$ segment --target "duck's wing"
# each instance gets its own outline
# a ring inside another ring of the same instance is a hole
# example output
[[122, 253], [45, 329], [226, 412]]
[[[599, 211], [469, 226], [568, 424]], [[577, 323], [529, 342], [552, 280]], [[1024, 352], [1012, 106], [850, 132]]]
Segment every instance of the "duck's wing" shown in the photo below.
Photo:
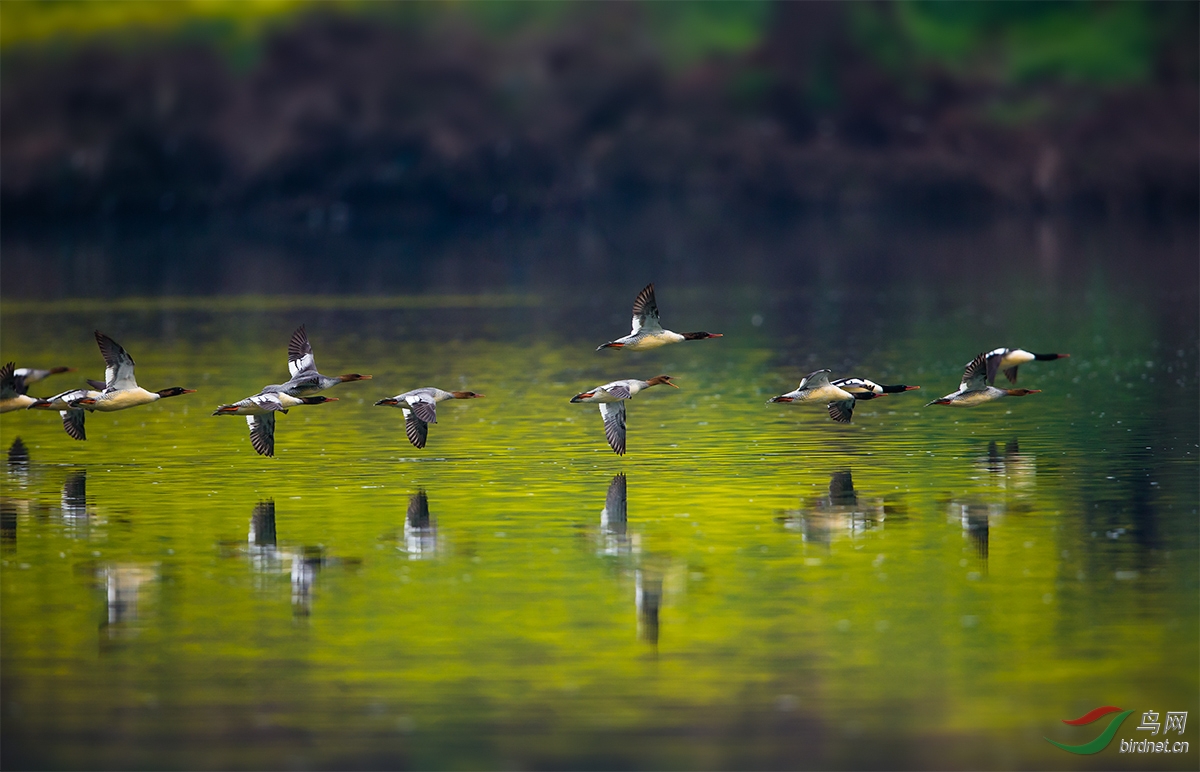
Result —
[[107, 335], [99, 331], [95, 331], [95, 337], [99, 348], [106, 364], [105, 390], [123, 390], [137, 388], [134, 372], [135, 363], [131, 356], [117, 343]]
[[86, 441], [85, 422], [86, 411], [78, 409], [59, 411], [62, 418], [63, 427], [66, 433], [75, 440]]
[[623, 383], [618, 382], [598, 388], [620, 400], [630, 399], [632, 395], [628, 387]]
[[805, 389], [815, 389], [830, 384], [829, 373], [832, 371], [828, 369], [823, 369], [810, 373], [804, 377], [797, 388], [797, 391]]
[[426, 423], [436, 423], [436, 402], [430, 395], [418, 393], [410, 396], [407, 400], [413, 413], [417, 418]]
[[278, 392], [261, 392], [242, 401], [243, 402], [253, 404], [264, 410], [282, 412], [286, 414], [287, 412], [283, 405], [282, 401]]
[[850, 400], [836, 401], [828, 403], [827, 407], [830, 418], [834, 421], [840, 423], [850, 423], [856, 399], [848, 399]]
[[299, 374], [310, 371], [316, 372], [315, 361], [310, 343], [307, 337], [305, 326], [301, 325], [292, 335], [288, 347], [288, 368], [293, 379]]
[[635, 299], [632, 312], [632, 335], [636, 335], [640, 332], [654, 332], [663, 330], [660, 322], [658, 309], [655, 296], [653, 282], [644, 288]]
[[988, 376], [988, 364], [986, 355], [982, 353], [977, 356], [966, 366], [960, 386], [960, 391], [976, 391], [986, 388]]
[[85, 379], [85, 381], [92, 390], [99, 391], [103, 391], [106, 387], [105, 382], [97, 380], [91, 379]]
[[274, 453], [275, 426], [276, 421], [274, 412], [261, 415], [247, 415], [246, 419], [249, 427], [251, 444], [260, 455], [273, 457]]
[[14, 398], [24, 392], [23, 387], [23, 380], [15, 375], [15, 362], [7, 362], [0, 370], [0, 400], [6, 400]]
[[[986, 384], [993, 384], [998, 373], [1000, 363], [1010, 350], [1007, 348], [997, 348], [984, 355], [986, 363]], [[1015, 375], [1016, 367], [1006, 369], [1006, 375], [1010, 369], [1013, 374], [1009, 379], [1015, 379]]]
[[599, 403], [599, 408], [603, 419], [606, 438], [611, 448], [619, 455], [624, 455], [626, 451], [626, 418], [625, 403], [622, 401], [610, 403]]
[[408, 438], [413, 446], [419, 449], [425, 448], [428, 434], [428, 423], [417, 416], [412, 409], [406, 408], [402, 408], [405, 420], [405, 428]]

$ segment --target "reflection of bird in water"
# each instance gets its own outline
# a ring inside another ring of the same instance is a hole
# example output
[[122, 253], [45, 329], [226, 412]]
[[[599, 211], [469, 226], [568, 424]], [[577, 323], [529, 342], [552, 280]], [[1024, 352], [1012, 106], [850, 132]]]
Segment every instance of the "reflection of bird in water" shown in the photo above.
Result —
[[7, 467], [10, 474], [16, 477], [23, 479], [28, 476], [30, 461], [30, 455], [27, 447], [20, 437], [16, 437], [9, 449], [7, 457]]
[[73, 519], [83, 519], [88, 517], [86, 494], [86, 471], [80, 470], [68, 475], [63, 484], [61, 499], [61, 513], [64, 518]]
[[613, 348], [635, 350], [646, 350], [687, 340], [697, 340], [722, 337], [720, 333], [698, 332], [678, 333], [662, 328], [653, 285], [649, 284], [638, 294], [633, 305], [631, 333], [628, 335], [601, 345], [596, 349]]
[[14, 502], [6, 498], [0, 498], [0, 544], [10, 548], [16, 544], [17, 532], [17, 523], [18, 509]]
[[251, 545], [261, 547], [265, 546], [274, 547], [276, 542], [275, 505], [274, 500], [265, 500], [257, 503], [253, 509], [249, 529], [248, 540]]
[[663, 593], [663, 584], [662, 575], [656, 571], [646, 570], [637, 570], [635, 574], [635, 602], [638, 618], [638, 635], [641, 640], [657, 645], [659, 637], [659, 619]]
[[995, 441], [989, 443], [986, 457], [976, 462], [976, 466], [992, 474], [999, 487], [1004, 488], [1010, 485], [1015, 489], [1030, 488], [1036, 485], [1036, 455], [1021, 452], [1016, 438], [1007, 442], [1002, 453]]
[[409, 558], [414, 560], [432, 558], [436, 556], [437, 544], [436, 522], [430, 515], [428, 500], [425, 490], [419, 490], [409, 498], [404, 527], [405, 548]]
[[1068, 357], [1071, 355], [1054, 353], [1038, 354], [1019, 349], [1001, 347], [988, 352], [986, 356], [987, 384], [994, 384], [997, 374], [1002, 370], [1010, 383], [1015, 384], [1017, 380], [1017, 373], [1019, 365], [1034, 361], [1050, 361]]
[[786, 511], [780, 519], [785, 528], [800, 531], [804, 540], [829, 545], [837, 533], [855, 534], [881, 526], [886, 516], [883, 499], [874, 498], [866, 499], [859, 496], [854, 487], [851, 470], [832, 472], [828, 495], [811, 500], [807, 508]]
[[926, 406], [937, 405], [972, 407], [1000, 399], [1007, 396], [1024, 396], [1040, 392], [1040, 390], [1020, 389], [1000, 389], [987, 384], [987, 363], [985, 354], [979, 353], [966, 367], [958, 390], [941, 398], [929, 402]]
[[627, 532], [627, 483], [625, 473], [620, 473], [613, 477], [607, 490], [605, 505], [601, 512], [600, 521], [600, 534], [602, 541], [601, 553], [608, 555], [630, 554], [632, 545]]
[[1003, 513], [1003, 505], [987, 505], [976, 502], [969, 502], [965, 503], [955, 501], [950, 504], [952, 518], [956, 516], [961, 525], [964, 536], [970, 540], [978, 557], [986, 570], [989, 548], [989, 542], [991, 518]]
[[257, 503], [253, 509], [248, 531], [248, 552], [252, 566], [258, 573], [278, 573], [284, 557], [277, 548], [275, 505], [274, 500], [265, 500]]
[[624, 455], [626, 451], [626, 411], [624, 401], [630, 399], [641, 391], [654, 386], [664, 384], [677, 388], [671, 381], [673, 376], [661, 375], [653, 377], [646, 381], [635, 379], [625, 379], [612, 382], [575, 395], [570, 401], [574, 403], [588, 402], [598, 404], [604, 425], [606, 438], [613, 451], [619, 455]]
[[316, 576], [325, 563], [323, 549], [318, 546], [305, 546], [300, 553], [292, 553], [291, 581], [293, 610], [297, 615], [306, 616], [311, 613], [312, 591]]
[[107, 621], [109, 625], [137, 620], [139, 594], [142, 586], [158, 579], [158, 567], [134, 564], [114, 564], [103, 568], [103, 575], [107, 597], [108, 616]]

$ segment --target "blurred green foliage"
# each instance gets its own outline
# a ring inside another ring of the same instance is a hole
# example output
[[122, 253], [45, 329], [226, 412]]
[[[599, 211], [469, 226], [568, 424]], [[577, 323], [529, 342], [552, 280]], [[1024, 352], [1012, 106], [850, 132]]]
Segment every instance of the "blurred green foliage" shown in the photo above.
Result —
[[930, 67], [939, 67], [963, 79], [1015, 86], [1041, 81], [1114, 86], [1143, 82], [1152, 74], [1156, 53], [1195, 11], [1183, 3], [1099, 2], [990, 2], [964, 3], [936, 1], [887, 4], [857, 4], [851, 5], [854, 37], [885, 68], [897, 75], [912, 75]]
[[[1108, 86], [1141, 82], [1151, 74], [1156, 48], [1195, 11], [1185, 3], [1104, 2], [934, 2], [908, 1], [882, 4], [855, 3], [847, 6], [852, 41], [884, 68], [898, 76], [914, 75], [934, 65], [959, 77], [1011, 85], [1047, 80]], [[150, 38], [177, 40], [204, 38], [231, 52], [242, 52], [272, 26], [314, 10], [373, 15], [404, 24], [452, 14], [465, 18], [486, 34], [508, 35], [532, 28], [551, 28], [573, 14], [587, 13], [594, 5], [554, 1], [538, 2], [448, 0], [417, 3], [373, 3], [354, 0], [333, 4], [280, 0], [179, 0], [168, 2], [134, 0], [118, 3], [84, 2], [77, 0], [8, 0], [0, 6], [0, 48], [69, 46], [100, 36], [135, 44]], [[757, 0], [750, 2], [694, 2], [648, 3], [631, 7], [643, 20], [650, 41], [672, 66], [684, 66], [713, 55], [743, 53], [758, 46], [771, 26], [773, 4]]]

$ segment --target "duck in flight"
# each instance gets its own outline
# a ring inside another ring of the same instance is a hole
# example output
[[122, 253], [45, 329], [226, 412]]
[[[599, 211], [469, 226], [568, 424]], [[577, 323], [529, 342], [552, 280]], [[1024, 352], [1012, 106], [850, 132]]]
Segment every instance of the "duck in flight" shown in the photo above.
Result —
[[17, 378], [21, 379], [26, 387], [53, 375], [70, 372], [74, 372], [76, 368], [64, 367], [61, 366], [47, 369], [26, 368], [24, 367], [15, 369], [14, 374]]
[[369, 380], [373, 376], [353, 373], [336, 376], [327, 376], [319, 373], [316, 368], [312, 349], [307, 336], [305, 326], [301, 325], [292, 335], [288, 347], [288, 365], [291, 378], [285, 384], [271, 385], [264, 388], [263, 392], [272, 391], [284, 392], [294, 397], [310, 396], [343, 382]]
[[605, 348], [619, 348], [631, 350], [647, 350], [682, 341], [722, 337], [721, 333], [698, 332], [678, 333], [664, 329], [661, 325], [658, 308], [656, 302], [653, 282], [640, 291], [634, 302], [632, 314], [632, 329], [630, 334], [599, 346], [597, 350]]
[[406, 433], [412, 445], [419, 449], [424, 448], [428, 437], [428, 424], [437, 422], [436, 413], [436, 403], [450, 399], [466, 399], [481, 398], [485, 396], [471, 391], [447, 391], [432, 387], [424, 387], [377, 401], [375, 406], [389, 406], [401, 408], [404, 416]]
[[1019, 365], [1034, 361], [1050, 361], [1069, 357], [1069, 354], [1048, 353], [1039, 354], [1019, 349], [1001, 347], [986, 353], [986, 382], [990, 385], [994, 384], [997, 374], [1002, 370], [1011, 384], [1016, 384]]
[[15, 374], [15, 362], [7, 362], [0, 370], [0, 413], [8, 412], [28, 408], [39, 400], [26, 394], [27, 385], [23, 379]]
[[864, 378], [842, 378], [832, 380], [831, 384], [853, 395], [860, 400], [869, 400], [887, 394], [898, 393], [911, 390], [918, 390], [921, 386], [899, 384], [893, 385], [883, 385]]
[[234, 403], [219, 406], [212, 415], [245, 415], [249, 429], [251, 444], [260, 455], [274, 457], [275, 421], [275, 413], [280, 412], [286, 414], [291, 407], [320, 404], [338, 400], [320, 395], [304, 397], [295, 397], [282, 392], [269, 392], [265, 391]]
[[[95, 338], [106, 364], [105, 382], [104, 389], [98, 392], [90, 391], [83, 397], [70, 400], [66, 403], [69, 408], [93, 411], [112, 412], [151, 403], [163, 398], [196, 392], [194, 390], [176, 387], [151, 392], [137, 385], [134, 373], [134, 360], [119, 344], [102, 332], [95, 331]], [[64, 427], [67, 420], [64, 415]]]
[[[850, 423], [857, 395], [849, 389], [857, 387], [844, 388], [829, 380], [830, 369], [822, 369], [806, 375], [795, 390], [772, 398], [767, 403], [790, 403], [815, 401], [826, 402], [829, 416], [834, 421], [840, 423]], [[867, 399], [883, 396], [888, 392], [875, 392], [863, 386], [861, 394], [871, 393], [869, 397], [860, 397]], [[857, 381], [866, 379], [840, 379], [844, 381]]]
[[615, 381], [576, 395], [570, 401], [574, 403], [586, 402], [597, 403], [604, 423], [606, 439], [613, 451], [620, 455], [624, 455], [626, 451], [626, 414], [624, 402], [643, 390], [658, 385], [665, 384], [677, 388], [671, 381], [673, 376], [660, 375], [646, 381], [635, 379], [627, 379]]
[[958, 390], [946, 396], [932, 401], [926, 405], [945, 405], [963, 407], [972, 407], [1008, 396], [1023, 396], [1040, 392], [1040, 390], [1020, 389], [1001, 389], [987, 384], [987, 354], [980, 353], [966, 366], [960, 386]]

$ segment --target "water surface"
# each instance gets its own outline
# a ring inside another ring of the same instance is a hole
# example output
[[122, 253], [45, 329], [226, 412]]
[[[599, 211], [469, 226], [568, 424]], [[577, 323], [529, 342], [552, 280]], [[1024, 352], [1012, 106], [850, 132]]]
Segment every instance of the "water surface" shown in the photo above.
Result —
[[[639, 354], [592, 349], [623, 332], [639, 282], [599, 278], [589, 292], [520, 281], [492, 289], [255, 298], [5, 299], [0, 337], [6, 362], [80, 367], [33, 389], [50, 394], [103, 371], [91, 330], [106, 330], [135, 356], [139, 382], [152, 390], [181, 384], [199, 393], [88, 420], [88, 442], [71, 441], [52, 413], [3, 415], [2, 690], [5, 766], [72, 768], [536, 768], [1145, 767], [1112, 747], [1095, 756], [1071, 756], [1042, 739], [1083, 744], [1098, 732], [1061, 724], [1103, 704], [1136, 710], [1117, 738], [1146, 739], [1134, 724], [1141, 711], [1189, 711], [1190, 756], [1154, 758], [1155, 766], [1194, 768], [1197, 749], [1197, 386], [1196, 287], [1180, 257], [1195, 247], [1103, 233], [1065, 245], [967, 269], [950, 256], [971, 238], [959, 232], [927, 238], [941, 249], [932, 258], [881, 242], [838, 248], [874, 259], [774, 282], [767, 263], [748, 257], [743, 281], [691, 280], [666, 266], [658, 297], [668, 327], [722, 331], [726, 337]], [[210, 417], [212, 408], [284, 379], [287, 335], [305, 322], [323, 373], [370, 372], [374, 380], [335, 387], [336, 403], [293, 410], [279, 419], [274, 460], [253, 453], [242, 418]], [[1070, 359], [1021, 367], [1020, 384], [1043, 392], [969, 411], [922, 406], [956, 387], [964, 364], [978, 351], [1003, 344], [1071, 353]], [[764, 404], [818, 367], [923, 389], [858, 405], [851, 426], [832, 425], [821, 408]], [[613, 379], [673, 374], [681, 389], [652, 388], [629, 403], [629, 455], [609, 451], [595, 406], [569, 404], [570, 395]], [[443, 404], [424, 451], [407, 444], [399, 411], [372, 406], [375, 400], [424, 384], [483, 392], [485, 399]], [[988, 234], [975, 234], [985, 255], [1003, 251]], [[1156, 264], [1177, 281], [1156, 281], [1142, 266]]]

